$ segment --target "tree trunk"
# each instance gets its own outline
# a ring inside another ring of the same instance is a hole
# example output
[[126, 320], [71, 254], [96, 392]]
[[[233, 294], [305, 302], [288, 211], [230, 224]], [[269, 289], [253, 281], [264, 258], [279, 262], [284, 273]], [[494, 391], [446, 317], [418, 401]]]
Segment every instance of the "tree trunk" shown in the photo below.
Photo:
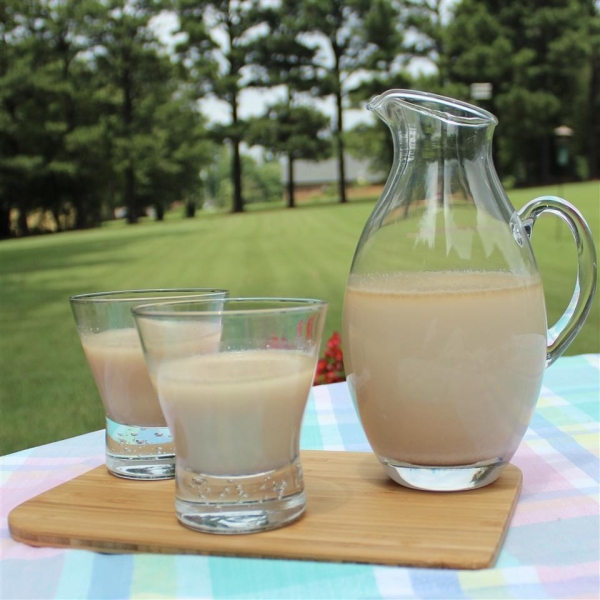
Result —
[[188, 218], [193, 218], [195, 217], [196, 209], [196, 205], [194, 201], [190, 200], [187, 200], [185, 206], [185, 217]]
[[295, 208], [295, 196], [294, 173], [294, 161], [291, 151], [288, 154], [288, 179], [287, 186], [288, 204], [288, 208]]
[[125, 172], [125, 182], [124, 203], [127, 208], [127, 220], [129, 224], [136, 224], [138, 221], [138, 210], [135, 195], [135, 175], [133, 167], [130, 163]]
[[158, 221], [163, 221], [165, 212], [164, 207], [162, 203], [159, 203], [155, 204], [155, 220]]
[[343, 138], [343, 116], [342, 95], [340, 75], [340, 58], [334, 47], [335, 58], [336, 96], [337, 120], [336, 135], [338, 163], [338, 183], [340, 203], [347, 203], [345, 183], [344, 145]]
[[56, 227], [56, 231], [59, 232], [63, 230], [63, 229], [60, 218], [60, 212], [59, 207], [55, 205], [52, 209], [51, 211]]
[[346, 204], [346, 166], [344, 163], [344, 140], [343, 136], [344, 132], [342, 117], [342, 95], [339, 91], [336, 96], [338, 118], [337, 131], [336, 131], [338, 158], [338, 185], [340, 197], [340, 204]]
[[5, 239], [10, 238], [12, 234], [10, 224], [10, 206], [0, 206], [0, 239]]
[[237, 130], [238, 123], [237, 102], [237, 97], [234, 96], [231, 104], [232, 110], [232, 123], [234, 130], [234, 134], [232, 137], [233, 152], [231, 170], [233, 186], [233, 200], [232, 213], [239, 213], [244, 211], [244, 204], [242, 194], [242, 167], [240, 149], [240, 144], [239, 133]]
[[233, 151], [231, 171], [233, 183], [233, 200], [232, 213], [244, 212], [244, 204], [242, 196], [242, 171], [240, 149], [240, 142], [236, 137], [233, 141]]
[[88, 205], [92, 207], [91, 214], [91, 219], [89, 222], [90, 227], [99, 227], [102, 223], [102, 208], [101, 204], [96, 202], [92, 202], [92, 199], [90, 198]]
[[[125, 171], [124, 204], [127, 209], [127, 220], [129, 224], [136, 224], [138, 221], [138, 209], [136, 201], [136, 191], [135, 172], [133, 162], [131, 145], [132, 139], [133, 109], [133, 94], [131, 76], [130, 70], [126, 68], [123, 74], [123, 119], [125, 136], [129, 145], [128, 152], [128, 165]], [[129, 56], [125, 56], [126, 63], [129, 59]]]
[[544, 136], [542, 143], [541, 170], [541, 181], [537, 182], [537, 183], [545, 185], [550, 181], [551, 175], [551, 141], [549, 136]]
[[79, 230], [86, 228], [87, 222], [87, 216], [84, 207], [84, 201], [80, 194], [76, 194], [76, 199], [74, 200], [75, 216], [74, 229]]
[[18, 214], [18, 224], [19, 234], [22, 236], [26, 236], [30, 235], [30, 232], [27, 221], [27, 211], [21, 208], [20, 207]]

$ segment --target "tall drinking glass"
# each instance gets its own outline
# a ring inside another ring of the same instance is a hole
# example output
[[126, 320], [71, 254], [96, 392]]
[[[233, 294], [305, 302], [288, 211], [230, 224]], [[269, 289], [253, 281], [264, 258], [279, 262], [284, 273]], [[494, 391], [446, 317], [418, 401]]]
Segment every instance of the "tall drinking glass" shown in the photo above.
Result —
[[[136, 307], [133, 312], [140, 334], [149, 371], [155, 382], [161, 406], [174, 437], [176, 449], [176, 513], [179, 520], [190, 528], [213, 533], [251, 533], [284, 525], [301, 516], [306, 504], [299, 452], [300, 428], [317, 361], [327, 305], [317, 299], [248, 299], [211, 299]], [[187, 343], [186, 332], [195, 328], [219, 334], [212, 353], [199, 354]]]
[[[145, 365], [141, 345], [131, 312], [132, 307], [151, 302], [201, 297], [225, 298], [227, 291], [203, 288], [185, 289], [152, 289], [95, 293], [72, 296], [70, 300], [82, 346], [102, 400], [106, 416], [106, 466], [112, 474], [129, 479], [152, 480], [174, 477], [174, 444]], [[189, 333], [189, 343], [200, 351], [206, 341]]]

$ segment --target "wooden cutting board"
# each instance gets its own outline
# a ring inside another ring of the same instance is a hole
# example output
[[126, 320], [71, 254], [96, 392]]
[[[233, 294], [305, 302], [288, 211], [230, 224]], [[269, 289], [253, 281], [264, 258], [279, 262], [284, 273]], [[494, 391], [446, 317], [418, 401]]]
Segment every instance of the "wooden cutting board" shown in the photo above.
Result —
[[522, 475], [517, 467], [510, 465], [496, 482], [486, 487], [466, 492], [439, 493], [423, 492], [404, 488], [388, 479], [374, 455], [370, 453], [304, 451], [301, 456], [304, 471], [307, 497], [307, 511], [300, 520], [286, 527], [256, 534], [227, 536], [194, 532], [179, 524], [174, 513], [174, 480], [152, 482], [124, 480], [110, 475], [103, 465], [25, 502], [9, 514], [9, 526], [13, 539], [30, 545], [77, 548], [106, 552], [190, 553], [414, 566], [474, 569], [490, 567], [494, 563], [502, 543], [520, 491]]

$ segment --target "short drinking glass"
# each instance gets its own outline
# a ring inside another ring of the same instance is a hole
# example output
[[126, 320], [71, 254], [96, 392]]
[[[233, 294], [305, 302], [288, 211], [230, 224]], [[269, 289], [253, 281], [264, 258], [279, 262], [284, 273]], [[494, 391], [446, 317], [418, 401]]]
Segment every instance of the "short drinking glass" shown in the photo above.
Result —
[[151, 381], [148, 375], [138, 334], [135, 328], [131, 310], [136, 305], [176, 299], [209, 297], [222, 298], [227, 295], [227, 291], [201, 288], [188, 289], [155, 289], [82, 294], [70, 298], [81, 342], [104, 406], [106, 417], [106, 466], [111, 473], [124, 478], [150, 480], [174, 477], [174, 446]]
[[[176, 514], [181, 523], [193, 529], [215, 533], [251, 533], [282, 526], [299, 517], [304, 511], [305, 497], [299, 447], [301, 422], [316, 367], [327, 304], [319, 300], [293, 299], [246, 298], [217, 301], [211, 299], [141, 306], [133, 310], [149, 370], [155, 382], [162, 409], [174, 437], [176, 452]], [[218, 333], [219, 339], [212, 353], [199, 354], [184, 340], [185, 332], [195, 328]]]

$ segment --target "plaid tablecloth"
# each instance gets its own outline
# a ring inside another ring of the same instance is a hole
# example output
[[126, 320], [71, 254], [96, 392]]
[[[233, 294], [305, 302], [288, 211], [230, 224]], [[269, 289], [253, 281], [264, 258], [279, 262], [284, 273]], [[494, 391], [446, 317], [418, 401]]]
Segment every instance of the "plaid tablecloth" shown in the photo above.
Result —
[[[494, 569], [475, 571], [405, 568], [293, 561], [173, 555], [106, 555], [80, 550], [36, 549], [12, 541], [7, 529], [7, 515], [19, 503], [103, 463], [103, 431], [0, 457], [2, 513], [0, 590], [2, 599], [216, 598], [447, 598], [596, 598], [600, 595], [599, 490], [599, 420], [600, 354], [561, 358], [546, 373], [544, 385], [534, 418], [524, 440], [513, 460], [523, 471], [524, 481], [521, 497], [498, 561]], [[303, 427], [302, 448], [348, 451], [370, 450], [355, 415], [345, 383], [313, 388]]]

